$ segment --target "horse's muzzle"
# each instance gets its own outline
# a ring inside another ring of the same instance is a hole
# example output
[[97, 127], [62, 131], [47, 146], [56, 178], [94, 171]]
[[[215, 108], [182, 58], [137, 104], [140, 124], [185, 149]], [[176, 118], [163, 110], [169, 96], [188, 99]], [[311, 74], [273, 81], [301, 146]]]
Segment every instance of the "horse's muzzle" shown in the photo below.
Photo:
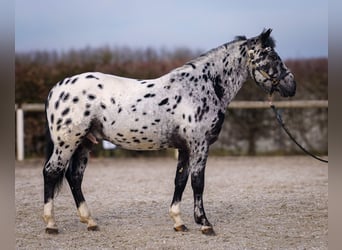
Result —
[[285, 79], [281, 80], [279, 85], [278, 85], [276, 90], [277, 90], [282, 97], [291, 97], [295, 95], [296, 91], [296, 82], [292, 74], [289, 74]]

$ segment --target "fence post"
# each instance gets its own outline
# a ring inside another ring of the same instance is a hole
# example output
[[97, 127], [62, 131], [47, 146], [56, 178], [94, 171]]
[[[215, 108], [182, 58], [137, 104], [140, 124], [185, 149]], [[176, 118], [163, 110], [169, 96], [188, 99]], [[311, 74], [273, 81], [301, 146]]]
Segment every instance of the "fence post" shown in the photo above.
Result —
[[17, 124], [16, 122], [17, 134], [17, 159], [18, 161], [22, 161], [24, 158], [24, 114], [23, 109], [19, 108], [18, 108], [16, 112], [16, 118]]

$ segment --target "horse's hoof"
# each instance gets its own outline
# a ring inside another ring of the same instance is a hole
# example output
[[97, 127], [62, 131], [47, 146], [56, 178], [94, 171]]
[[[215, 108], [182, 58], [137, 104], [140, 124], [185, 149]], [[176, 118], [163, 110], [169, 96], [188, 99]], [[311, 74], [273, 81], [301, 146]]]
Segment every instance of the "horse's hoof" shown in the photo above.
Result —
[[212, 227], [205, 227], [201, 228], [202, 233], [205, 235], [212, 236], [216, 236], [216, 234]]
[[59, 233], [57, 228], [46, 228], [45, 231], [47, 234], [58, 234]]
[[87, 230], [90, 231], [99, 231], [99, 227], [96, 225], [91, 226], [87, 227]]
[[181, 226], [174, 227], [174, 230], [177, 232], [188, 232], [189, 231], [187, 227], [184, 225], [179, 225]]

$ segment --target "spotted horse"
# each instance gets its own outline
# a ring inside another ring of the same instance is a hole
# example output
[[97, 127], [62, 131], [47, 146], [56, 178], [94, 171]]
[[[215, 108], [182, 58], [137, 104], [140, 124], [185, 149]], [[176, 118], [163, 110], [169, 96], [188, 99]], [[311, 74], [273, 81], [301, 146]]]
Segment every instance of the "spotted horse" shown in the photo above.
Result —
[[224, 120], [227, 107], [249, 76], [264, 90], [269, 94], [277, 91], [283, 98], [295, 95], [296, 85], [293, 75], [284, 64], [275, 50], [275, 43], [270, 34], [272, 29], [267, 29], [257, 36], [248, 39], [242, 35], [230, 42], [218, 47], [156, 79], [142, 80], [127, 78], [95, 72], [79, 74], [60, 81], [50, 90], [46, 103], [46, 115], [50, 141], [48, 156], [43, 170], [44, 182], [44, 219], [47, 224], [46, 233], [58, 233], [54, 212], [54, 199], [65, 176], [71, 188], [81, 222], [86, 223], [88, 230], [97, 230], [98, 226], [91, 215], [82, 192], [81, 185], [91, 146], [103, 138], [123, 148], [134, 150], [156, 150], [170, 148], [178, 149], [178, 163], [176, 172], [174, 193], [169, 212], [174, 222], [174, 231], [188, 231], [181, 217], [180, 204], [185, 186], [190, 174], [194, 200], [194, 218], [196, 223], [200, 224], [202, 233], [208, 235], [215, 235], [212, 224], [208, 220], [204, 209], [203, 198], [205, 170], [209, 146], [217, 140]]

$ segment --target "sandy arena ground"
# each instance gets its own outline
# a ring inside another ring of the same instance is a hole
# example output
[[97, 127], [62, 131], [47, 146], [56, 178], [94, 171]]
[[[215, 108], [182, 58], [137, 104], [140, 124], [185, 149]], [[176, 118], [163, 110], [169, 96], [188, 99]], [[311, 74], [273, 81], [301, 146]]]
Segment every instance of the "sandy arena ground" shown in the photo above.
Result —
[[85, 174], [83, 185], [84, 194], [94, 217], [100, 227], [100, 231], [88, 232], [86, 226], [79, 221], [71, 193], [66, 182], [55, 202], [55, 214], [60, 233], [56, 235], [45, 235], [45, 224], [42, 219], [43, 207], [43, 195], [42, 160], [29, 160], [16, 163], [15, 175], [16, 227], [16, 249], [328, 249], [328, 166], [306, 156], [300, 157], [209, 157], [206, 173], [206, 184], [204, 196], [204, 203], [208, 219], [214, 226], [217, 236], [206, 236], [201, 234], [200, 227], [193, 221], [193, 202], [191, 186], [189, 181], [184, 193], [181, 207], [184, 221], [189, 229], [187, 233], [173, 232], [173, 223], [167, 212], [173, 195], [173, 182], [176, 169], [176, 160], [169, 158], [107, 159], [91, 159]]

